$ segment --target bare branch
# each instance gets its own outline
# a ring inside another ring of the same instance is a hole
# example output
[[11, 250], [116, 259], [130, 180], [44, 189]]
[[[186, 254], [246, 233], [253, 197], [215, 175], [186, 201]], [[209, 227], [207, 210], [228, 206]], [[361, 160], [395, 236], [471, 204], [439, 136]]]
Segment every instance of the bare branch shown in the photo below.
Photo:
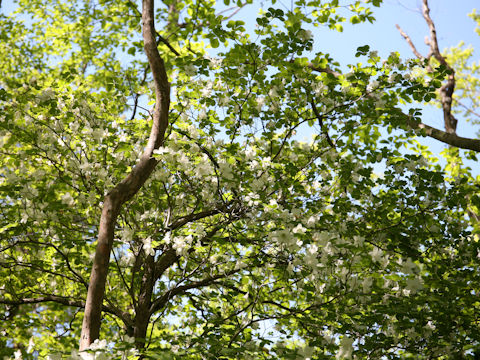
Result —
[[428, 4], [428, 0], [423, 0], [423, 6], [422, 10], [423, 16], [426, 21], [430, 31], [430, 37], [428, 40], [428, 45], [430, 45], [432, 53], [438, 61], [444, 65], [448, 66], [445, 60], [441, 54], [438, 46], [438, 42], [437, 38], [435, 25], [433, 21], [430, 16], [430, 10]]
[[428, 125], [410, 120], [406, 121], [412, 129], [423, 129], [426, 135], [442, 142], [449, 145], [468, 150], [472, 150], [480, 153], [480, 140], [476, 139], [467, 138], [461, 137], [453, 133], [446, 132], [432, 127]]
[[397, 23], [395, 26], [397, 26], [396, 27], [402, 36], [407, 42], [408, 44], [411, 48], [413, 53], [420, 59], [424, 59], [424, 58], [418, 51], [412, 41], [408, 34], [407, 35]]
[[455, 134], [458, 121], [453, 115], [451, 110], [453, 93], [455, 88], [455, 73], [452, 67], [448, 64], [446, 60], [439, 50], [437, 35], [435, 25], [430, 16], [430, 10], [428, 4], [428, 0], [423, 0], [423, 16], [430, 30], [430, 37], [428, 41], [433, 56], [444, 66], [450, 71], [446, 83], [439, 89], [444, 116], [444, 123], [446, 132]]
[[476, 112], [472, 110], [464, 104], [459, 100], [457, 99], [455, 99], [456, 103], [457, 103], [462, 107], [469, 113], [470, 113], [475, 116], [480, 118], [480, 113]]
[[[430, 54], [425, 58], [430, 59], [432, 55], [439, 63], [447, 68], [449, 72], [446, 83], [441, 86], [439, 90], [441, 104], [443, 109], [444, 119], [444, 125], [446, 133], [455, 134], [458, 121], [452, 113], [452, 109], [453, 95], [455, 87], [455, 71], [448, 63], [439, 50], [437, 35], [435, 25], [430, 15], [428, 0], [423, 0], [422, 13], [430, 31], [430, 37], [425, 40], [426, 44], [430, 46]], [[465, 145], [465, 141], [459, 141], [458, 138], [446, 137], [437, 130], [429, 127], [432, 131], [428, 131], [428, 135], [446, 143], [451, 144], [441, 139], [448, 139], [448, 141]], [[401, 29], [399, 25], [396, 25], [401, 34], [405, 39], [412, 49], [413, 53], [420, 59], [424, 59], [415, 47], [409, 36]], [[427, 124], [423, 126], [427, 129]], [[436, 136], [430, 135], [431, 134], [436, 134]]]

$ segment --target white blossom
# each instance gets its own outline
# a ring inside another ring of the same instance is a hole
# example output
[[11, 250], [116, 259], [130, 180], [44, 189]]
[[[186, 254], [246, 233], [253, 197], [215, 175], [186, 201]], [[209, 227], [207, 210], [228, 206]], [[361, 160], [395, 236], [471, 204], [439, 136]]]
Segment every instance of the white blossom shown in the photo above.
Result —
[[367, 89], [366, 87], [367, 92], [371, 92], [377, 88], [378, 88], [379, 84], [379, 82], [375, 80], [371, 81], [367, 86]]
[[185, 74], [188, 76], [194, 76], [196, 73], [196, 67], [192, 64], [188, 64], [188, 65], [184, 67]]
[[55, 98], [55, 94], [53, 90], [50, 88], [46, 88], [48, 89], [44, 89], [37, 97], [38, 102], [42, 102], [54, 99]]
[[155, 255], [155, 251], [152, 246], [152, 241], [151, 237], [147, 237], [147, 238], [143, 240], [143, 250], [145, 251], [146, 255], [154, 256]]
[[388, 83], [392, 84], [393, 83], [396, 81], [397, 74], [395, 73], [391, 73], [388, 78], [388, 80], [387, 78]]
[[352, 345], [354, 340], [346, 336], [343, 336], [341, 341], [340, 343], [340, 347], [339, 351], [336, 356], [336, 359], [340, 360], [347, 359], [352, 359], [353, 347]]
[[107, 342], [105, 339], [101, 340], [100, 339], [96, 339], [88, 348], [88, 349], [93, 350], [103, 350], [107, 348]]
[[374, 247], [369, 253], [369, 254], [372, 258], [372, 260], [376, 262], [380, 262], [380, 259], [381, 261], [383, 255], [383, 251], [379, 248], [378, 247]]
[[256, 106], [257, 110], [260, 111], [261, 109], [265, 104], [265, 97], [257, 97], [256, 100], [257, 105]]
[[421, 277], [413, 277], [415, 278], [411, 278], [407, 279], [406, 284], [406, 289], [414, 293], [415, 293], [423, 288], [423, 281]]
[[302, 29], [298, 31], [297, 35], [299, 39], [303, 41], [307, 41], [311, 39], [312, 39], [313, 35], [311, 31], [310, 30], [306, 30]]
[[307, 229], [305, 227], [304, 228], [302, 224], [298, 224], [295, 228], [293, 228], [292, 232], [295, 234], [303, 234], [305, 233]]
[[63, 203], [69, 206], [73, 206], [75, 202], [75, 201], [70, 193], [65, 193], [65, 194], [61, 196], [62, 203]]
[[232, 173], [232, 168], [230, 164], [226, 162], [221, 162], [223, 163], [219, 163], [219, 166], [222, 177], [228, 180], [233, 180], [234, 178], [233, 171]]

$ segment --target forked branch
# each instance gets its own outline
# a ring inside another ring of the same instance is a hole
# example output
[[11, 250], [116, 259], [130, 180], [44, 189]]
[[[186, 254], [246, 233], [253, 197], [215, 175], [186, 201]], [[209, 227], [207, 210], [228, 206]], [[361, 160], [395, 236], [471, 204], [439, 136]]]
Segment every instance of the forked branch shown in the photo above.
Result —
[[84, 350], [95, 340], [99, 337], [102, 307], [109, 264], [110, 255], [112, 248], [116, 220], [123, 204], [131, 199], [140, 189], [153, 171], [158, 161], [152, 157], [153, 151], [163, 145], [165, 133], [168, 126], [168, 116], [170, 100], [170, 87], [163, 60], [159, 54], [155, 37], [156, 33], [154, 26], [154, 0], [143, 0], [142, 9], [142, 14], [144, 49], [148, 59], [154, 82], [156, 100], [153, 115], [151, 132], [146, 147], [137, 164], [128, 175], [105, 196], [101, 217], [96, 250], [91, 273], [85, 308], [80, 344], [80, 350]]

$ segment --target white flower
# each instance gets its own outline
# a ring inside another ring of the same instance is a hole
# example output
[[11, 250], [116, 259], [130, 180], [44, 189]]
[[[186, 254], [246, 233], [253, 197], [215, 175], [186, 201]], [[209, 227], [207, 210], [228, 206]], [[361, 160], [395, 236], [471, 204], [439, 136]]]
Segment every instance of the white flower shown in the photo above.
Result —
[[310, 30], [306, 30], [302, 29], [298, 31], [297, 35], [299, 39], [303, 41], [307, 41], [311, 39], [312, 39], [313, 36], [311, 31]]
[[387, 81], [391, 84], [395, 82], [397, 75], [396, 73], [391, 73], [389, 76]]
[[204, 109], [202, 109], [199, 114], [198, 117], [199, 120], [205, 119], [207, 116], [206, 110]]
[[199, 164], [195, 166], [194, 170], [197, 177], [202, 178], [206, 176], [206, 175], [210, 175], [212, 172], [212, 168], [208, 161], [209, 160], [204, 160]]
[[362, 284], [363, 292], [366, 293], [370, 292], [371, 287], [373, 283], [373, 278], [369, 277], [364, 279]]
[[380, 262], [380, 259], [381, 261], [383, 255], [383, 251], [379, 248], [378, 247], [374, 247], [372, 251], [369, 252], [369, 254], [372, 258], [372, 260], [376, 262]]
[[97, 141], [99, 141], [104, 137], [105, 133], [104, 129], [100, 128], [98, 128], [92, 131], [92, 137]]
[[184, 70], [186, 75], [189, 76], [194, 76], [196, 73], [196, 67], [194, 65], [190, 64], [186, 66], [185, 65]]
[[269, 110], [276, 113], [277, 112], [279, 111], [279, 104], [276, 102], [272, 102], [269, 107]]
[[34, 350], [35, 344], [33, 336], [32, 338], [30, 338], [27, 349], [27, 352], [30, 353]]
[[261, 109], [265, 104], [265, 98], [263, 97], [258, 97], [256, 100], [257, 105], [256, 107], [259, 112]]
[[229, 97], [225, 96], [221, 96], [218, 101], [218, 103], [220, 106], [224, 106], [228, 105], [230, 101]]
[[174, 237], [174, 242], [172, 246], [172, 248], [176, 250], [177, 255], [181, 255], [186, 249], [187, 244], [186, 242], [186, 238], [182, 237], [176, 237], [175, 239]]
[[42, 102], [50, 100], [55, 98], [55, 95], [52, 89], [50, 88], [48, 88], [44, 90], [43, 89], [42, 93], [37, 96], [37, 98], [38, 102]]
[[229, 180], [233, 180], [234, 178], [232, 171], [232, 168], [230, 164], [226, 162], [224, 162], [219, 164], [220, 171], [222, 175], [223, 178]]
[[86, 352], [84, 352], [83, 351], [78, 354], [80, 356], [73, 359], [90, 360], [95, 360], [95, 354]]
[[155, 255], [155, 251], [152, 247], [152, 240], [150, 236], [143, 241], [143, 250], [145, 251], [146, 255], [154, 256]]
[[123, 337], [123, 341], [128, 343], [133, 344], [135, 340], [135, 338], [133, 337], [127, 336], [129, 335], [124, 335]]
[[316, 223], [316, 217], [314, 216], [310, 216], [307, 221], [307, 224], [305, 224], [309, 227], [313, 227]]
[[131, 252], [127, 252], [127, 253], [120, 257], [119, 262], [120, 266], [127, 267], [131, 266], [133, 265], [135, 261], [135, 257], [133, 253]]
[[66, 204], [66, 205], [70, 206], [74, 205], [75, 202], [71, 194], [69, 193], [67, 193], [61, 196], [62, 203]]
[[267, 94], [271, 97], [278, 97], [278, 92], [276, 86], [274, 86], [269, 90], [269, 94]]
[[431, 320], [429, 321], [428, 321], [425, 327], [426, 328], [427, 328], [431, 330], [435, 330], [436, 328], [436, 327]]
[[222, 63], [223, 60], [220, 58], [207, 58], [210, 60], [209, 65], [210, 68], [215, 69], [221, 67]]
[[371, 81], [367, 86], [367, 91], [370, 92], [374, 90], [379, 86], [379, 82], [375, 80]]
[[316, 96], [323, 95], [325, 93], [326, 87], [323, 83], [319, 83], [315, 85], [314, 91]]
[[293, 228], [292, 232], [296, 234], [298, 233], [300, 234], [304, 234], [306, 232], [306, 228], [303, 227], [302, 224], [298, 224], [295, 228]]
[[103, 340], [96, 339], [89, 347], [88, 349], [93, 350], [102, 350], [107, 348], [107, 342], [104, 338]]
[[210, 80], [207, 84], [201, 91], [203, 97], [209, 97], [211, 94], [213, 86], [213, 84]]
[[235, 264], [235, 270], [243, 269], [244, 268], [248, 266], [247, 264], [242, 261], [243, 260], [238, 259]]
[[[47, 356], [47, 360], [62, 360], [62, 358], [61, 354], [57, 354], [59, 353], [55, 354], [52, 354]], [[15, 359], [17, 359], [16, 356]]]
[[414, 277], [416, 278], [411, 278], [407, 279], [406, 284], [406, 289], [414, 293], [415, 293], [423, 288], [423, 281], [421, 277]]
[[22, 355], [21, 350], [18, 350], [14, 352], [14, 358], [15, 360], [19, 360], [23, 359]]
[[405, 262], [401, 260], [400, 259], [399, 263], [402, 267], [402, 272], [404, 272], [406, 274], [411, 274], [415, 273], [418, 269], [417, 265], [413, 262], [411, 258], [408, 258]]
[[253, 158], [256, 154], [256, 152], [254, 148], [250, 147], [245, 151], [245, 153], [246, 159], [249, 160]]
[[340, 347], [339, 351], [336, 356], [336, 359], [351, 359], [353, 351], [353, 347], [352, 345], [354, 340], [347, 337], [348, 336], [343, 336], [341, 341], [340, 343]]
[[106, 169], [105, 168], [101, 168], [98, 172], [98, 174], [97, 172], [99, 178], [101, 179], [105, 179], [107, 175], [108, 174]]

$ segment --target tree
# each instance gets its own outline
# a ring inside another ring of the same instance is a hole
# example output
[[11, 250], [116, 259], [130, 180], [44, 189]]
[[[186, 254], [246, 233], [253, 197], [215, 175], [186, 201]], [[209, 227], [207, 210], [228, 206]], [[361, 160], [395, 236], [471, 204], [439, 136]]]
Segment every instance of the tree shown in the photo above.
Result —
[[[454, 89], [458, 82], [464, 106], [478, 105], [478, 96], [467, 83], [477, 87], [474, 69], [460, 49], [441, 54], [427, 0], [423, 1], [425, 19], [430, 29], [431, 54], [423, 58], [404, 31], [400, 30], [419, 58], [403, 62], [397, 52], [382, 60], [367, 44], [357, 49], [355, 55], [368, 63], [351, 65], [348, 73], [330, 55], [316, 52], [312, 28], [319, 25], [340, 31], [343, 23], [374, 22], [373, 10], [381, 1], [353, 2], [347, 6], [336, 1], [298, 1], [289, 11], [274, 2], [257, 16], [255, 29], [247, 35], [248, 25], [235, 16], [239, 8], [251, 6], [251, 0], [224, 8], [212, 1], [170, 0], [155, 5], [152, 0], [142, 2], [102, 0], [70, 3], [20, 0], [15, 15], [1, 17], [1, 53], [10, 55], [1, 63], [0, 92], [2, 157], [0, 161], [0, 234], [0, 316], [4, 325], [0, 339], [0, 355], [33, 358], [51, 355], [87, 358], [87, 354], [117, 358], [280, 358], [419, 358], [468, 358], [479, 352], [478, 181], [462, 163], [463, 156], [476, 161], [480, 140], [456, 136]], [[422, 124], [418, 104], [432, 101], [442, 106], [446, 130]], [[424, 141], [425, 135], [448, 144], [446, 168], [440, 166]], [[455, 76], [470, 67], [473, 75], [458, 80]]]

